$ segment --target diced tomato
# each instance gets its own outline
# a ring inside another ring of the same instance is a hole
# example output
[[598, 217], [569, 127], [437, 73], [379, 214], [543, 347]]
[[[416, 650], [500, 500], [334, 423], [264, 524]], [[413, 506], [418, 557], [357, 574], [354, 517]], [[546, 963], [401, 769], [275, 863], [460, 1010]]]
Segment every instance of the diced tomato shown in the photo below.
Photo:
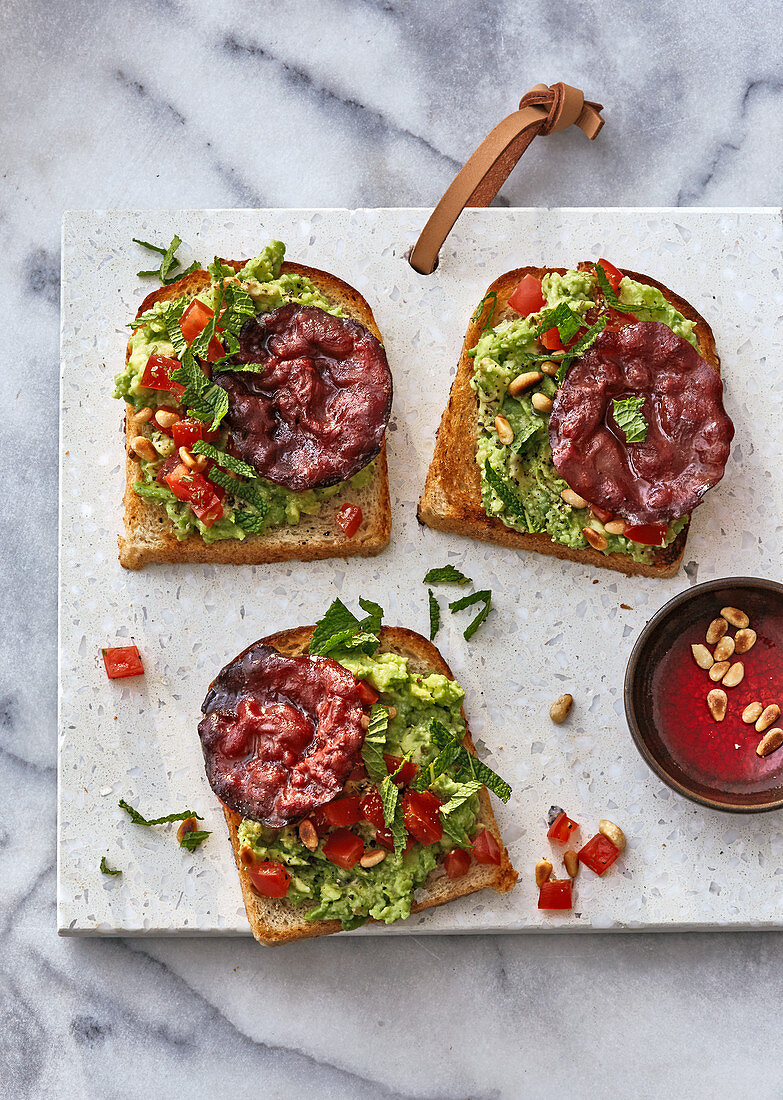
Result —
[[562, 351], [564, 348], [557, 328], [553, 327], [541, 335], [539, 339], [544, 348], [550, 351]]
[[168, 391], [178, 397], [185, 392], [185, 387], [181, 384], [170, 380], [170, 374], [181, 366], [178, 359], [152, 354], [148, 360], [141, 378], [141, 385], [148, 389]]
[[276, 898], [282, 898], [286, 896], [290, 882], [290, 875], [282, 863], [274, 861], [260, 861], [251, 863], [245, 868], [257, 892], [265, 897]]
[[358, 862], [364, 852], [364, 845], [362, 840], [348, 829], [340, 828], [331, 834], [325, 842], [322, 849], [324, 855], [328, 860], [345, 869], [350, 869]]
[[184, 339], [189, 345], [200, 334], [214, 315], [214, 311], [199, 299], [193, 299], [184, 312], [180, 320], [180, 325]]
[[605, 524], [613, 518], [613, 513], [597, 506], [590, 504], [590, 511], [600, 522]]
[[353, 825], [361, 819], [359, 796], [350, 796], [337, 799], [321, 807], [324, 817], [330, 825], [342, 827]]
[[477, 862], [481, 864], [493, 864], [498, 865], [501, 861], [501, 854], [499, 845], [494, 835], [484, 828], [476, 837], [472, 846], [472, 853]]
[[455, 848], [446, 855], [444, 862], [444, 867], [448, 878], [455, 879], [462, 877], [466, 874], [470, 866], [471, 858], [469, 853], [463, 849], [459, 848]]
[[133, 645], [129, 646], [102, 649], [102, 654], [107, 675], [109, 679], [124, 678], [142, 675], [144, 670], [138, 648]]
[[211, 338], [206, 357], [209, 363], [213, 363], [225, 354], [224, 347], [216, 335]]
[[627, 527], [624, 533], [626, 537], [636, 542], [646, 545], [662, 546], [664, 545], [667, 528], [666, 524], [647, 524], [645, 525], [631, 525]]
[[162, 485], [165, 481], [166, 477], [182, 463], [177, 453], [164, 460], [160, 467], [156, 476], [156, 481]]
[[403, 798], [403, 814], [405, 826], [409, 833], [424, 846], [439, 842], [443, 834], [443, 828], [439, 812], [441, 803], [437, 797], [430, 791], [419, 792], [407, 790]]
[[164, 480], [177, 498], [188, 503], [196, 515], [207, 527], [211, 527], [223, 514], [221, 498], [215, 491], [215, 487], [198, 472], [190, 469], [181, 463], [165, 476]]
[[579, 828], [578, 824], [570, 818], [563, 812], [556, 817], [549, 829], [547, 835], [548, 838], [565, 843], [569, 840], [572, 833]]
[[357, 684], [357, 689], [362, 702], [366, 706], [373, 706], [379, 700], [379, 694], [366, 681], [360, 680]]
[[384, 754], [384, 759], [390, 775], [398, 769], [400, 769], [394, 780], [395, 784], [399, 786], [406, 786], [410, 784], [418, 771], [418, 765], [411, 761], [407, 761], [403, 764], [400, 758]]
[[340, 527], [347, 538], [352, 538], [358, 531], [363, 519], [362, 509], [357, 505], [346, 503], [340, 508], [335, 517], [336, 522]]
[[563, 880], [549, 880], [543, 883], [540, 889], [538, 904], [538, 909], [553, 910], [572, 910], [572, 883], [570, 879]]
[[204, 422], [191, 418], [185, 418], [174, 424], [171, 431], [174, 442], [177, 448], [183, 446], [190, 450], [197, 441], [213, 441], [217, 438], [219, 433], [208, 430]]
[[531, 274], [527, 274], [520, 281], [508, 300], [508, 305], [523, 316], [540, 312], [546, 304], [542, 291], [540, 280]]
[[578, 853], [578, 859], [597, 874], [601, 875], [613, 864], [620, 854], [616, 846], [602, 833], [598, 833], [587, 842]]
[[361, 799], [360, 806], [361, 813], [364, 818], [379, 829], [385, 829], [385, 821], [383, 811], [382, 801], [378, 789], [374, 787]]
[[607, 260], [603, 259], [599, 259], [599, 263], [606, 275], [607, 280], [613, 290], [617, 293], [620, 283], [624, 276], [622, 272]]

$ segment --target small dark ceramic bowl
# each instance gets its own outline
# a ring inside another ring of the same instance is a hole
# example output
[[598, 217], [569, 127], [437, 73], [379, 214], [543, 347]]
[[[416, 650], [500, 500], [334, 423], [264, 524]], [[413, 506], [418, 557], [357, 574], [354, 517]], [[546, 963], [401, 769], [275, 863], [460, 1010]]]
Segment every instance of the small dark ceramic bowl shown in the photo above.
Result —
[[[748, 577], [732, 577], [709, 581], [682, 592], [665, 604], [645, 626], [635, 644], [627, 666], [624, 687], [625, 712], [633, 739], [646, 763], [674, 791], [693, 801], [718, 810], [739, 813], [761, 812], [783, 808], [783, 771], [776, 767], [777, 774], [770, 774], [765, 788], [723, 790], [694, 774], [689, 774], [673, 757], [656, 727], [653, 700], [656, 670], [673, 646], [698, 625], [702, 633], [723, 606], [741, 607], [749, 616], [752, 625], [762, 619], [783, 623], [783, 584], [764, 579]], [[750, 665], [753, 649], [745, 660]], [[719, 687], [708, 681], [706, 688]]]

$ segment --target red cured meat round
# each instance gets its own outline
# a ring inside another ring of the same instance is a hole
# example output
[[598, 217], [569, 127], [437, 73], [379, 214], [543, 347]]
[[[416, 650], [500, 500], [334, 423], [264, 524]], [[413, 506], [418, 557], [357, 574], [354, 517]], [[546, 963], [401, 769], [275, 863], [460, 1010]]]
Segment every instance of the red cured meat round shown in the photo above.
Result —
[[353, 320], [335, 317], [318, 308], [290, 303], [263, 317], [246, 321], [240, 335], [240, 349], [232, 362], [266, 364], [263, 372], [223, 372], [214, 379], [229, 395], [230, 448], [235, 455], [254, 467], [260, 476], [296, 492], [343, 482], [366, 466], [380, 451], [392, 403], [392, 380], [384, 348], [368, 330]]
[[[548, 426], [555, 467], [570, 487], [587, 500], [636, 525], [667, 522], [688, 514], [723, 475], [735, 429], [722, 403], [723, 386], [718, 373], [699, 355], [693, 346], [662, 323], [644, 322], [605, 332], [571, 368], [556, 397]], [[644, 396], [642, 413], [648, 425], [645, 442], [628, 444], [613, 415], [613, 399]]]
[[260, 642], [248, 648], [224, 668], [212, 684], [201, 708], [205, 716], [199, 725], [208, 781], [219, 798], [234, 811], [276, 829], [298, 820], [340, 793], [363, 745], [365, 732], [361, 724], [364, 708], [354, 676], [335, 661], [324, 657], [290, 657]]

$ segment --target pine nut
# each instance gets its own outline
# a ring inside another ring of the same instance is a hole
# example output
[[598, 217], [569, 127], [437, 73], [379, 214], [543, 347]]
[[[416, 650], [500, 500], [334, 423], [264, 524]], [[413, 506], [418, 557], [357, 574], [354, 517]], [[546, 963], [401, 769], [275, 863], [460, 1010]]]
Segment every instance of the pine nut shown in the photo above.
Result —
[[757, 633], [752, 629], [744, 628], [737, 631], [734, 639], [735, 643], [735, 653], [741, 655], [746, 653], [755, 645], [757, 638]]
[[541, 371], [548, 376], [553, 377], [557, 374], [560, 365], [557, 361], [548, 360], [541, 363], [540, 366]]
[[584, 537], [593, 548], [599, 551], [607, 550], [608, 542], [604, 535], [592, 528], [586, 527], [582, 529]]
[[198, 830], [197, 820], [193, 817], [190, 817], [183, 820], [180, 824], [176, 832], [177, 840], [181, 844], [184, 837], [187, 834]]
[[397, 717], [398, 711], [396, 707], [392, 706], [387, 706], [387, 713], [389, 720], [391, 720]]
[[734, 607], [729, 606], [721, 609], [721, 615], [733, 626], [737, 628], [744, 629], [749, 626], [749, 618], [745, 612]]
[[780, 707], [776, 704], [771, 704], [765, 708], [755, 723], [755, 730], [760, 733], [765, 731], [777, 721], [780, 715]]
[[143, 436], [139, 435], [133, 439], [131, 445], [132, 449], [138, 457], [147, 461], [155, 461], [159, 456], [150, 440]]
[[706, 642], [710, 645], [716, 645], [724, 636], [728, 629], [728, 623], [722, 616], [713, 620], [708, 627], [706, 634]]
[[699, 644], [693, 644], [691, 647], [694, 660], [700, 668], [707, 670], [711, 668], [714, 663], [714, 660], [712, 655], [705, 645]]
[[553, 407], [553, 403], [551, 399], [542, 393], [537, 392], [532, 395], [531, 402], [534, 409], [539, 412], [545, 414], [551, 413]]
[[496, 416], [494, 424], [496, 432], [501, 443], [506, 446], [510, 445], [514, 439], [514, 432], [508, 420], [501, 415]]
[[622, 536], [626, 530], [626, 523], [620, 519], [614, 519], [609, 521], [604, 525], [605, 530], [608, 534]]
[[730, 667], [723, 677], [721, 683], [726, 687], [734, 687], [740, 684], [744, 677], [744, 664], [740, 661], [736, 661], [730, 665]]
[[382, 862], [386, 857], [386, 851], [383, 849], [374, 849], [366, 852], [360, 859], [360, 865], [366, 869], [372, 868]]
[[729, 670], [731, 664], [727, 661], [721, 661], [713, 664], [708, 671], [708, 675], [713, 682], [720, 682]]
[[547, 858], [542, 858], [537, 863], [535, 867], [535, 877], [536, 885], [540, 888], [544, 883], [550, 879], [553, 869], [552, 863]]
[[742, 712], [742, 721], [747, 724], [754, 724], [761, 715], [763, 711], [763, 706], [761, 702], [757, 701], [749, 704]]
[[318, 835], [314, 825], [309, 819], [305, 819], [298, 825], [298, 832], [299, 838], [303, 845], [310, 851], [316, 851], [319, 841]]
[[252, 848], [244, 844], [240, 850], [240, 862], [245, 866], [251, 865], [254, 861], [255, 857]]
[[573, 704], [573, 695], [566, 693], [559, 697], [550, 707], [550, 719], [557, 724], [564, 722], [568, 715]]
[[207, 467], [208, 463], [206, 456], [192, 454], [185, 446], [179, 448], [178, 454], [182, 462], [191, 469], [201, 472]]
[[508, 393], [514, 398], [542, 379], [542, 375], [540, 371], [530, 371], [519, 375], [511, 381], [508, 387]]
[[725, 718], [727, 707], [727, 694], [721, 689], [712, 689], [707, 696], [707, 705], [714, 720], [721, 721]]
[[360, 720], [360, 724], [363, 729], [366, 730], [370, 727], [370, 719], [368, 715], [362, 715]]
[[783, 743], [783, 729], [775, 727], [767, 732], [757, 747], [756, 752], [760, 757], [765, 757], [778, 749]]
[[563, 862], [567, 873], [572, 880], [577, 876], [579, 868], [579, 862], [577, 853], [573, 850], [569, 850], [564, 853]]
[[612, 842], [619, 851], [623, 851], [626, 846], [626, 838], [621, 828], [611, 821], [603, 819], [599, 823], [598, 828], [599, 832]]
[[561, 491], [561, 498], [572, 507], [578, 509], [583, 509], [588, 507], [588, 502], [582, 497], [569, 487]]
[[171, 410], [163, 409], [158, 409], [155, 414], [154, 418], [157, 424], [162, 428], [170, 428], [182, 418], [179, 415]]
[[735, 648], [735, 640], [730, 636], [726, 634], [717, 644], [713, 652], [713, 657], [716, 662], [725, 661], [733, 655]]
[[151, 421], [153, 417], [153, 410], [149, 407], [144, 407], [136, 412], [134, 415], [137, 422], [144, 423]]

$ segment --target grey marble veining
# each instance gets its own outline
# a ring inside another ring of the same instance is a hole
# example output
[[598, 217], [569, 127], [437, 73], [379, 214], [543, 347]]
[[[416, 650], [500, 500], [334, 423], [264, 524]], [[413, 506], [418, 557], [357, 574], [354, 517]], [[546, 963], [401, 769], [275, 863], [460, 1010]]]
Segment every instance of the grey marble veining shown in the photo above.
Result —
[[0, 1091], [12, 1097], [195, 1096], [263, 1091], [267, 1096], [547, 1097], [558, 1091], [580, 1096], [780, 1096], [783, 1079], [771, 1040], [783, 985], [780, 934], [329, 941], [267, 952], [240, 941], [62, 941], [54, 935], [54, 856], [59, 219], [63, 208], [418, 205], [434, 202], [478, 140], [534, 82], [565, 78], [606, 104], [607, 127], [593, 146], [575, 132], [535, 143], [500, 195], [508, 205], [781, 204], [781, 22], [771, 2], [550, 3], [289, 2], [269, 5], [8, 1], [0, 9], [2, 177], [0, 203], [3, 296], [11, 337], [3, 342], [0, 390], [3, 412], [3, 648], [0, 677]]

